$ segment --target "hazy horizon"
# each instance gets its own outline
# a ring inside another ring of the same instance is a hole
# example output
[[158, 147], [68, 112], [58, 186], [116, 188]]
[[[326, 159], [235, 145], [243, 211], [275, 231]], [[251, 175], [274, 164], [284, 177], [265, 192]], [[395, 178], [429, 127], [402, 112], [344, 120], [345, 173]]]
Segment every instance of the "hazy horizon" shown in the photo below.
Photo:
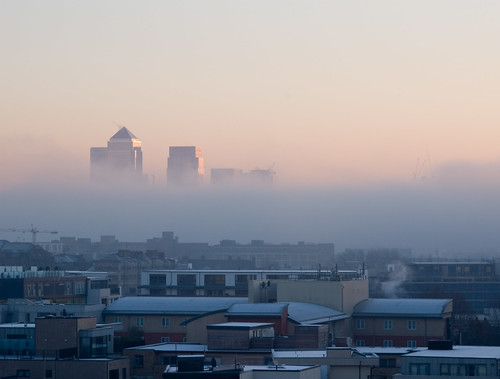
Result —
[[[309, 2], [302, 0], [272, 0], [268, 2], [123, 0], [72, 2], [65, 1], [6, 0], [0, 3], [0, 40], [3, 50], [0, 102], [4, 161], [0, 166], [0, 229], [33, 224], [65, 235], [96, 238], [102, 234], [115, 234], [119, 240], [145, 240], [170, 229], [183, 241], [216, 242], [227, 237], [244, 243], [256, 238], [271, 242], [334, 242], [338, 251], [347, 247], [407, 247], [426, 254], [437, 252], [481, 254], [500, 252], [499, 214], [500, 164], [500, 111], [496, 102], [500, 95], [500, 53], [495, 36], [500, 35], [500, 3], [489, 0], [470, 1], [442, 0], [433, 2], [385, 0], [374, 2], [348, 1]], [[276, 172], [274, 189], [241, 188], [223, 191], [208, 187], [179, 194], [165, 187], [168, 146], [195, 145], [202, 148], [207, 175], [211, 168], [272, 169]], [[100, 189], [89, 184], [89, 147], [104, 146], [121, 124], [141, 139], [145, 173], [156, 182], [156, 187]]]

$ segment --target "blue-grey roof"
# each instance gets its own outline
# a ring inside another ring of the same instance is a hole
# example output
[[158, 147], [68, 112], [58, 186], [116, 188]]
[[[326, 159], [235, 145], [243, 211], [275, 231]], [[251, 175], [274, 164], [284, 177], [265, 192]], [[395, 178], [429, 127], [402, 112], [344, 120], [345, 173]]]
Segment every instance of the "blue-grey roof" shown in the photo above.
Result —
[[261, 323], [241, 322], [228, 322], [224, 323], [214, 324], [207, 325], [206, 329], [254, 329], [256, 328], [271, 327], [275, 325], [272, 323]]
[[289, 318], [299, 323], [305, 324], [320, 323], [328, 321], [333, 321], [347, 318], [350, 317], [341, 312], [331, 308], [321, 305], [309, 303], [301, 302], [290, 302], [288, 310]]
[[170, 314], [193, 315], [197, 315], [209, 312], [224, 311], [234, 304], [248, 302], [247, 298], [223, 297], [143, 297], [137, 296], [135, 297], [124, 297], [115, 301], [105, 309], [104, 314]]
[[357, 317], [416, 317], [437, 318], [441, 318], [452, 300], [450, 299], [367, 299], [357, 304], [354, 308], [352, 316]]
[[226, 313], [226, 317], [243, 316], [271, 316], [280, 317], [286, 307], [287, 307], [288, 303], [279, 302], [281, 303], [244, 303], [234, 304], [230, 307]]
[[207, 350], [207, 346], [205, 345], [194, 343], [160, 343], [156, 344], [146, 345], [129, 348], [125, 350], [152, 350], [162, 352], [174, 352], [178, 353], [193, 352], [204, 352]]
[[6, 240], [0, 240], [0, 251], [12, 252], [16, 252], [21, 253], [28, 252], [34, 249], [34, 245], [32, 243], [22, 242], [10, 242]]
[[500, 346], [478, 346], [456, 345], [450, 350], [438, 350], [424, 349], [403, 355], [406, 357], [416, 357], [435, 358], [440, 361], [444, 358], [452, 358], [464, 360], [465, 359], [491, 359], [500, 360]]
[[288, 306], [288, 318], [298, 323], [319, 323], [347, 318], [348, 316], [343, 313], [328, 307], [311, 303], [299, 302], [278, 302], [276, 303], [245, 303], [235, 304], [230, 307], [226, 313], [226, 316], [230, 317], [239, 316], [281, 316], [282, 313], [285, 307]]

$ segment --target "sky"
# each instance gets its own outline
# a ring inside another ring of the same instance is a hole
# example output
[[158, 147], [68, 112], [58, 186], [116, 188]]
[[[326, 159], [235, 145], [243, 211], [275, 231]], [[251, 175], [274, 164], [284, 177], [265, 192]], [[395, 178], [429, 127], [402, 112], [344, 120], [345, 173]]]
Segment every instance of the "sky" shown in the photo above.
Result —
[[[42, 228], [59, 229], [67, 234], [116, 234], [125, 240], [132, 230], [99, 216], [92, 226], [68, 217], [58, 221], [78, 198], [95, 205], [94, 215], [118, 213], [119, 203], [108, 210], [118, 192], [129, 203], [135, 203], [134, 196], [117, 190], [100, 200], [87, 184], [90, 146], [104, 146], [122, 124], [143, 142], [144, 171], [160, 185], [164, 182], [169, 145], [196, 145], [202, 148], [207, 173], [211, 168], [232, 167], [247, 170], [272, 167], [276, 174], [273, 194], [222, 195], [217, 193], [166, 195], [157, 187], [149, 197], [163, 204], [178, 199], [161, 211], [186, 214], [186, 220], [170, 219], [162, 222], [157, 207], [145, 205], [139, 211], [148, 227], [135, 238], [151, 238], [152, 230], [179, 229], [183, 240], [254, 239], [262, 235], [279, 243], [311, 239], [315, 242], [344, 241], [339, 245], [377, 245], [422, 246], [421, 250], [459, 249], [465, 232], [474, 233], [481, 224], [468, 219], [488, 220], [489, 227], [467, 237], [472, 249], [500, 249], [500, 239], [493, 238], [498, 190], [500, 123], [500, 51], [498, 47], [500, 4], [496, 1], [413, 1], [319, 1], [291, 0], [247, 1], [139, 1], [3, 0], [0, 4], [0, 106], [3, 162], [0, 167], [1, 227], [8, 228], [35, 222]], [[456, 209], [463, 206], [465, 222], [425, 245], [427, 229], [442, 230], [435, 220], [456, 221]], [[419, 215], [398, 238], [391, 237], [391, 227], [401, 227], [404, 216], [398, 210]], [[200, 208], [209, 215], [222, 208], [232, 217], [215, 223], [208, 217], [192, 217]], [[346, 225], [355, 205], [366, 202], [378, 206], [359, 210], [359, 216]], [[376, 221], [376, 214], [392, 208], [386, 229]], [[233, 216], [234, 204], [243, 204], [241, 217]], [[85, 209], [72, 209], [86, 221], [90, 218]], [[266, 212], [258, 213], [259, 203], [266, 204]], [[336, 203], [341, 210], [323, 206]], [[54, 208], [60, 209], [58, 217], [51, 214]]]

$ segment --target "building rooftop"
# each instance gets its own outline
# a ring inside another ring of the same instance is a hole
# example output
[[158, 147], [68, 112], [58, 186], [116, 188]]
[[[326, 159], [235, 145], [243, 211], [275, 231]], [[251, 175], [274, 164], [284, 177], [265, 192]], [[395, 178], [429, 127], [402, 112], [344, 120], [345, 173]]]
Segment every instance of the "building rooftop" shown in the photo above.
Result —
[[427, 348], [419, 347], [414, 348], [402, 347], [361, 347], [357, 346], [356, 348], [360, 353], [365, 354], [373, 354], [382, 355], [386, 354], [397, 355], [401, 355], [409, 353], [423, 350], [427, 350]]
[[278, 302], [276, 303], [241, 303], [232, 305], [226, 313], [226, 317], [243, 316], [269, 316], [280, 317], [286, 306], [288, 306], [288, 318], [298, 323], [317, 323], [348, 318], [348, 316], [343, 313], [328, 307], [311, 303], [299, 302]]
[[273, 357], [278, 358], [325, 358], [327, 355], [325, 350], [273, 350], [272, 353]]
[[453, 346], [453, 349], [447, 350], [443, 350], [425, 349], [418, 351], [406, 354], [403, 356], [414, 357], [423, 357], [430, 358], [428, 357], [443, 358], [475, 358], [496, 359], [500, 359], [500, 346], [467, 346], [459, 345], [457, 346]]
[[450, 299], [367, 299], [357, 304], [354, 308], [352, 315], [354, 317], [416, 317], [437, 318], [441, 318], [452, 300]]
[[225, 311], [232, 305], [236, 303], [244, 303], [248, 301], [247, 298], [224, 297], [146, 297], [132, 296], [118, 299], [106, 308], [103, 313], [106, 314], [169, 314], [195, 315], [218, 311]]
[[246, 303], [234, 304], [230, 307], [226, 313], [226, 316], [230, 317], [239, 316], [271, 316], [280, 317], [289, 303], [280, 302], [278, 303]]
[[35, 324], [33, 323], [15, 322], [11, 323], [8, 323], [0, 324], [0, 328], [28, 328], [33, 329], [35, 328]]
[[204, 352], [208, 349], [206, 345], [190, 343], [160, 343], [156, 344], [132, 347], [125, 350], [152, 350], [160, 352], [175, 352], [179, 353], [192, 352]]
[[243, 371], [272, 371], [277, 372], [275, 371], [282, 372], [300, 372], [316, 368], [318, 366], [312, 365], [286, 365], [270, 365], [266, 366], [248, 365], [243, 365]]
[[271, 327], [275, 325], [272, 323], [263, 323], [241, 322], [225, 322], [227, 323], [223, 323], [207, 325], [207, 329], [250, 329], [266, 327]]
[[125, 127], [123, 126], [118, 132], [113, 135], [110, 139], [136, 139], [138, 138]]
[[329, 321], [333, 321], [348, 318], [349, 316], [341, 312], [331, 308], [321, 305], [309, 303], [301, 302], [290, 302], [288, 310], [289, 318], [297, 322], [302, 323], [319, 323]]

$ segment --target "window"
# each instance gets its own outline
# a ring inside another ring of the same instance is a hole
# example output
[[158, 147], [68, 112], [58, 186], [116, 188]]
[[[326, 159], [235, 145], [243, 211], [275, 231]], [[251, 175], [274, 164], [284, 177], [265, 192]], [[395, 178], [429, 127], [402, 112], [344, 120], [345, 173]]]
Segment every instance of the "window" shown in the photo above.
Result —
[[195, 296], [196, 294], [196, 275], [194, 274], [179, 274], [181, 275], [177, 275], [177, 295], [182, 296]]
[[396, 366], [396, 359], [394, 358], [380, 358], [379, 361], [379, 367], [384, 368], [395, 368]]
[[169, 327], [170, 323], [169, 318], [167, 317], [163, 317], [162, 320], [162, 326], [165, 327]]
[[144, 366], [144, 356], [142, 355], [134, 355], [134, 360], [133, 364], [135, 368], [143, 368]]
[[46, 369], [45, 372], [45, 378], [51, 378], [53, 377], [52, 370], [50, 369]]
[[17, 377], [30, 377], [30, 370], [17, 370]]
[[364, 329], [365, 327], [365, 320], [363, 319], [357, 319], [356, 322], [356, 329]]
[[415, 340], [408, 340], [407, 343], [407, 347], [413, 348], [417, 347], [417, 344]]
[[414, 320], [409, 320], [408, 323], [408, 329], [411, 330], [416, 330], [416, 321]]
[[225, 285], [225, 275], [206, 274], [204, 277], [204, 280], [205, 286], [216, 285], [214, 286], [221, 285]]
[[410, 371], [410, 375], [430, 375], [430, 364], [424, 363], [410, 363], [409, 367]]
[[365, 345], [365, 340], [356, 340], [356, 346], [360, 347], [364, 347]]
[[443, 376], [486, 376], [486, 365], [482, 364], [440, 364], [440, 375]]
[[115, 317], [114, 321], [115, 319], [115, 322], [119, 323], [117, 322], [122, 322], [122, 318], [120, 317]]
[[144, 325], [144, 318], [142, 317], [137, 317], [136, 320], [136, 326], [141, 327], [145, 326]]
[[387, 330], [391, 330], [392, 328], [392, 320], [384, 320], [384, 329]]
[[392, 340], [384, 340], [383, 343], [383, 347], [392, 347], [393, 345], [393, 344]]
[[168, 343], [170, 342], [170, 338], [168, 337], [161, 337], [161, 342], [164, 343]]
[[166, 275], [164, 274], [150, 274], [150, 285], [153, 286], [161, 286], [166, 284]]

